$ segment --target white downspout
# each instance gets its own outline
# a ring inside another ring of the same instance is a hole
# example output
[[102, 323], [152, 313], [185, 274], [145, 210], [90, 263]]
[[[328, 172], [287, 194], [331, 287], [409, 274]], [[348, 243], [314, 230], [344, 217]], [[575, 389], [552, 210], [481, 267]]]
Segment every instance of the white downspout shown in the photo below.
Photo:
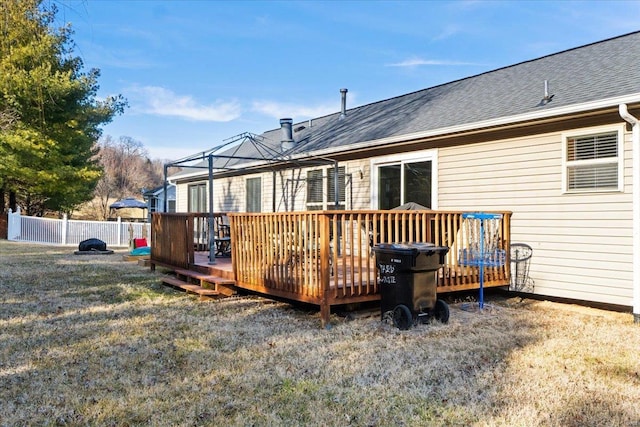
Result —
[[619, 104], [619, 113], [622, 119], [632, 125], [632, 190], [633, 210], [632, 214], [633, 226], [633, 308], [634, 323], [640, 323], [640, 120], [629, 113], [626, 104]]

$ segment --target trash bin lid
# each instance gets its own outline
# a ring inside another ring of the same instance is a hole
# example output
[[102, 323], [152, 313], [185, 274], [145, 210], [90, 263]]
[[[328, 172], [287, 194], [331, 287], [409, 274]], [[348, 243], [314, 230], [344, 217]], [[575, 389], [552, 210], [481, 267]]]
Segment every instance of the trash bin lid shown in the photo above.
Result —
[[416, 248], [412, 247], [410, 244], [402, 243], [382, 243], [374, 246], [373, 249], [376, 252], [390, 253], [397, 252], [403, 253], [408, 253], [412, 254], [416, 252]]
[[400, 243], [384, 243], [378, 244], [373, 247], [374, 252], [383, 252], [390, 253], [388, 252], [410, 253], [414, 254], [417, 252], [431, 254], [435, 252], [442, 255], [446, 254], [449, 250], [449, 247], [445, 246], [435, 246], [435, 244], [426, 242], [402, 242]]

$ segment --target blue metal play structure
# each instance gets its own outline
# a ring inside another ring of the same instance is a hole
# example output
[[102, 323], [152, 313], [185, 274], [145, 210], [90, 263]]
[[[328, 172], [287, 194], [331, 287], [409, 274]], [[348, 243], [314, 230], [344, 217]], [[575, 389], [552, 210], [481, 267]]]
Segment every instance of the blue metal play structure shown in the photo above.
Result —
[[462, 218], [471, 221], [479, 221], [479, 236], [475, 236], [471, 232], [469, 249], [461, 249], [459, 252], [459, 264], [465, 266], [473, 266], [478, 267], [480, 287], [479, 292], [479, 309], [484, 308], [484, 273], [485, 267], [493, 267], [505, 265], [506, 259], [506, 254], [505, 250], [498, 248], [496, 240], [491, 238], [488, 241], [490, 247], [485, 247], [485, 221], [502, 219], [503, 214], [475, 212], [476, 213], [463, 213]]

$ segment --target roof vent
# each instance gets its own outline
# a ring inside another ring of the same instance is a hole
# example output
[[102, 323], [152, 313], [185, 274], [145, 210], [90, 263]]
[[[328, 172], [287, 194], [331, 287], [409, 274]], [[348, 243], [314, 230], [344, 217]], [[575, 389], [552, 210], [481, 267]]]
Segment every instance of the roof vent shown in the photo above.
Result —
[[550, 102], [553, 98], [554, 96], [553, 94], [549, 95], [549, 85], [548, 80], [544, 80], [544, 95], [539, 105], [545, 105]]
[[287, 151], [291, 149], [295, 146], [295, 142], [292, 135], [292, 124], [293, 122], [291, 118], [281, 118], [280, 123], [282, 132], [281, 147], [282, 151]]
[[340, 119], [342, 119], [346, 117], [346, 100], [348, 89], [344, 88], [342, 88], [341, 90], [340, 88], [341, 98], [341, 110]]

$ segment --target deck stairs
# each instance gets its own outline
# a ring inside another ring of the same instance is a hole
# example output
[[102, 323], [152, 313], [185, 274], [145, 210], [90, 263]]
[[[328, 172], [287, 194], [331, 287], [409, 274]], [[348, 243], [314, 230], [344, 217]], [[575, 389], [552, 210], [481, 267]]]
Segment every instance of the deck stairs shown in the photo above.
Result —
[[236, 295], [235, 280], [222, 277], [218, 275], [213, 275], [190, 270], [177, 269], [173, 271], [173, 275], [165, 275], [162, 279], [163, 284], [195, 294], [199, 295], [200, 300]]

